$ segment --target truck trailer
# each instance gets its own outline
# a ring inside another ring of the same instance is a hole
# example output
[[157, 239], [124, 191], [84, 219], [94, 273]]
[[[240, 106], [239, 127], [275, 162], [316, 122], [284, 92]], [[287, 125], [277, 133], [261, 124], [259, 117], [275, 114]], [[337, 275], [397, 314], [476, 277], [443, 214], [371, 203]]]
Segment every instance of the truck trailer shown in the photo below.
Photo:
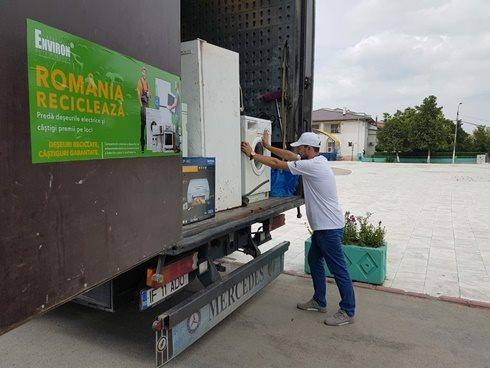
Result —
[[[242, 114], [272, 120], [272, 141], [275, 146], [285, 146], [311, 127], [314, 32], [314, 0], [196, 0], [94, 1], [20, 0], [1, 2], [2, 65], [0, 79], [4, 88], [0, 92], [0, 196], [1, 200], [0, 259], [0, 335], [70, 300], [114, 313], [122, 303], [134, 303], [135, 312], [156, 313], [153, 325], [157, 366], [161, 366], [185, 349], [275, 278], [283, 269], [288, 243], [284, 241], [263, 254], [258, 246], [272, 239], [271, 231], [285, 224], [284, 212], [304, 204], [300, 193], [286, 198], [271, 198], [216, 213], [213, 218], [182, 226], [182, 159], [180, 155], [43, 162], [35, 162], [32, 119], [29, 108], [30, 99], [29, 42], [33, 41], [51, 48], [60, 64], [68, 56], [76, 62], [76, 50], [56, 39], [42, 41], [42, 34], [29, 35], [29, 24], [44, 24], [145, 63], [181, 78], [181, 42], [200, 39], [239, 54]], [[236, 251], [252, 255], [251, 261], [226, 274], [218, 260]], [[183, 298], [174, 298], [196, 279], [202, 287]], [[107, 75], [113, 82], [120, 76]]]

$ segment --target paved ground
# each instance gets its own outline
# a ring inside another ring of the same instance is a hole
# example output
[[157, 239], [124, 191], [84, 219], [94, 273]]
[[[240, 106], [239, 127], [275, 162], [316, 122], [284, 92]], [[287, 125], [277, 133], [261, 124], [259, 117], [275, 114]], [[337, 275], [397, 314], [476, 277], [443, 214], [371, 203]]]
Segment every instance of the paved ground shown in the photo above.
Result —
[[[327, 327], [323, 325], [324, 314], [298, 311], [295, 307], [297, 301], [311, 297], [310, 279], [281, 275], [278, 279], [229, 317], [190, 348], [165, 367], [238, 367], [302, 367], [371, 368], [396, 366], [400, 368], [434, 367], [449, 368], [456, 367], [489, 368], [490, 314], [488, 310], [471, 308], [444, 302], [421, 299], [357, 288], [358, 320], [354, 325], [341, 327]], [[73, 368], [99, 368], [117, 367], [122, 368], [153, 367], [153, 348], [154, 341], [150, 326], [155, 312], [140, 314], [130, 310], [113, 315], [76, 305], [67, 304], [0, 337], [0, 367]], [[339, 298], [335, 288], [329, 287], [329, 313], [335, 310]]]
[[[480, 301], [490, 302], [490, 165], [454, 165], [389, 164], [349, 162], [333, 162], [332, 166], [350, 170], [352, 174], [336, 176], [338, 190], [342, 208], [358, 215], [363, 215], [368, 211], [374, 213], [373, 222], [382, 221], [387, 230], [388, 250], [388, 272], [385, 286], [437, 296], [445, 295]], [[287, 212], [287, 225], [273, 233], [274, 244], [282, 240], [291, 240], [291, 247], [287, 254], [285, 269], [302, 273], [304, 265], [304, 241], [309, 235], [306, 218], [296, 219], [296, 210]], [[247, 257], [232, 255], [240, 261]]]

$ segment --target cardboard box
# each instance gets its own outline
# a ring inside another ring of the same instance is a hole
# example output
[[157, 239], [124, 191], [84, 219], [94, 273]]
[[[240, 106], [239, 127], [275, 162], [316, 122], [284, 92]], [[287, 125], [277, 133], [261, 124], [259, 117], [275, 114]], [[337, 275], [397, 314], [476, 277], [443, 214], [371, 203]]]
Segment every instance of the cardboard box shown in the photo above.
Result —
[[213, 217], [215, 213], [215, 158], [203, 157], [184, 157], [182, 162], [183, 180], [183, 196], [182, 194], [183, 222], [184, 225], [192, 223]]

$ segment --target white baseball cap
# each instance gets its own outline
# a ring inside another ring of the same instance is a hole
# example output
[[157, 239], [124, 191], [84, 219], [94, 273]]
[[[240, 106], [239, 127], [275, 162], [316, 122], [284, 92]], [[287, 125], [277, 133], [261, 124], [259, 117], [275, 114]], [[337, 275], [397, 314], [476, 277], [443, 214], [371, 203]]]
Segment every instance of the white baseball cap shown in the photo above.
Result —
[[297, 142], [291, 143], [292, 148], [293, 147], [297, 147], [302, 145], [307, 146], [315, 147], [319, 148], [321, 145], [321, 141], [318, 135], [312, 132], [306, 132], [302, 134]]

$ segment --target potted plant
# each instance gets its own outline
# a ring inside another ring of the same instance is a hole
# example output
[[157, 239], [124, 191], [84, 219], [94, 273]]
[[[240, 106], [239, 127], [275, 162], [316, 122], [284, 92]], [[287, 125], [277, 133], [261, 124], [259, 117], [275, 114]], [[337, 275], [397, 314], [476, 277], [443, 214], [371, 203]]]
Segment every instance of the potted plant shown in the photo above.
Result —
[[[385, 230], [380, 221], [376, 227], [368, 221], [372, 214], [368, 212], [365, 217], [357, 217], [346, 211], [345, 218], [345, 225], [342, 244], [347, 265], [350, 274], [353, 281], [357, 281], [374, 284], [382, 284], [386, 276], [386, 265], [387, 245], [385, 241]], [[307, 259], [308, 252], [311, 245], [311, 238], [308, 238], [305, 243], [305, 272], [309, 274], [310, 271]], [[327, 277], [332, 275], [324, 262]]]

